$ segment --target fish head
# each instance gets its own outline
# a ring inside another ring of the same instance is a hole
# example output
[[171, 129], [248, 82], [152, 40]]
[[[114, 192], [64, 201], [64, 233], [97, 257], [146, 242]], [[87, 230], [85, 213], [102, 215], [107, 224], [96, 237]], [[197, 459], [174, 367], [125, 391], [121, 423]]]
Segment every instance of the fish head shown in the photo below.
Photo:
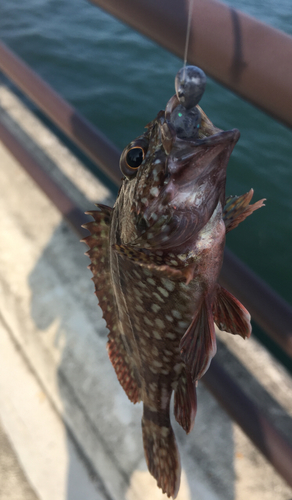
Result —
[[225, 197], [226, 167], [232, 151], [240, 135], [238, 130], [223, 131], [215, 127], [198, 105], [191, 111], [190, 116], [183, 116], [184, 124], [180, 128], [180, 104], [175, 94], [167, 104], [165, 111], [160, 111], [155, 119], [147, 125], [146, 132], [128, 145], [121, 155], [120, 166], [125, 177], [118, 201], [120, 206], [121, 228], [121, 236], [124, 243], [147, 248], [175, 250], [194, 238], [211, 217], [219, 201], [224, 207]]

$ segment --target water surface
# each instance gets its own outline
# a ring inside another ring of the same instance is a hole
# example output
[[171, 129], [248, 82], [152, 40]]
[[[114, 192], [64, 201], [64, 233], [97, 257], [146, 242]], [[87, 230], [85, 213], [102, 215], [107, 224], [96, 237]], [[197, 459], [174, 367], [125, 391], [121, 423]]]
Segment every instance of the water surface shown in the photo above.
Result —
[[[0, 7], [0, 37], [58, 92], [98, 127], [120, 148], [142, 133], [144, 126], [163, 108], [173, 92], [174, 77], [183, 62], [85, 0], [35, 0], [1, 0]], [[254, 270], [291, 303], [292, 297], [290, 284], [292, 277], [291, 253], [292, 199], [291, 193], [292, 177], [291, 159], [292, 153], [292, 132], [242, 100], [213, 81], [208, 79], [207, 89], [201, 103], [206, 113], [217, 126], [224, 129], [236, 127], [241, 130], [241, 138], [233, 153], [228, 169], [227, 194], [241, 194], [254, 187], [256, 199], [267, 197], [266, 207], [258, 211], [228, 236], [228, 246]], [[290, 0], [260, 0], [256, 1], [230, 0], [226, 3], [292, 35], [292, 9]]]

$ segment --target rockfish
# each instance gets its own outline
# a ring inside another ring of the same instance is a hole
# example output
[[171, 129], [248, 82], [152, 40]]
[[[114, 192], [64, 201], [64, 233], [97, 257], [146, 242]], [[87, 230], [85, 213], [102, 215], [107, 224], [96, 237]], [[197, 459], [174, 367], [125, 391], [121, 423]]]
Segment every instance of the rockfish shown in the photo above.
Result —
[[192, 429], [196, 413], [196, 384], [206, 371], [216, 351], [215, 323], [219, 329], [246, 338], [251, 334], [250, 315], [240, 302], [216, 282], [222, 265], [226, 233], [234, 228], [255, 210], [263, 206], [263, 199], [250, 206], [253, 190], [241, 196], [225, 197], [226, 168], [230, 155], [240, 135], [238, 130], [223, 131], [215, 127], [200, 108], [198, 102], [204, 90], [204, 73], [197, 68], [190, 66], [176, 76], [176, 93], [167, 104], [165, 111], [160, 111], [155, 119], [146, 126], [146, 132], [130, 143], [121, 154], [120, 165], [124, 177], [114, 208], [98, 205], [98, 211], [88, 212], [95, 220], [85, 225], [91, 234], [84, 240], [89, 247], [88, 254], [97, 296], [109, 331], [107, 349], [118, 379], [132, 403], [143, 401], [142, 433], [146, 460], [150, 472], [155, 478], [159, 487], [169, 496], [176, 497], [180, 481], [180, 461], [174, 434], [170, 422], [170, 399], [174, 391], [174, 416], [188, 434]]

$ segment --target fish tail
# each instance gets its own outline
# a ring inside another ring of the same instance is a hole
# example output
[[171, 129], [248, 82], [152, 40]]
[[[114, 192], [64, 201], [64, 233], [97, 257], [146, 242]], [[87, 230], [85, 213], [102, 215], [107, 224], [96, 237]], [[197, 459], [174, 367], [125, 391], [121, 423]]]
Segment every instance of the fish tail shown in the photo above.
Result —
[[156, 480], [157, 484], [168, 497], [176, 498], [179, 489], [181, 470], [179, 454], [173, 430], [170, 423], [169, 414], [169, 410], [167, 415], [160, 412], [156, 412], [149, 410], [144, 404], [144, 414], [142, 420], [142, 427], [144, 450], [147, 464], [149, 471]]

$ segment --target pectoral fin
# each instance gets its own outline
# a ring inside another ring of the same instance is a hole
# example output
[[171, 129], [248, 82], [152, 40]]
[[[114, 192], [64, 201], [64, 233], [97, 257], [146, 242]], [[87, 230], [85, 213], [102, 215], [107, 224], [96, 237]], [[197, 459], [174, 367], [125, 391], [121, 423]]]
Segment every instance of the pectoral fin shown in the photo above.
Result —
[[242, 304], [228, 291], [219, 285], [217, 285], [215, 291], [213, 302], [213, 316], [216, 324], [220, 330], [239, 335], [244, 339], [249, 337], [251, 333], [250, 314]]
[[182, 338], [180, 344], [181, 357], [186, 365], [186, 369], [190, 372], [193, 381], [200, 379], [208, 369], [211, 361], [216, 352], [216, 341], [213, 317], [211, 307], [207, 298], [203, 302], [199, 311], [193, 319], [188, 329]]
[[254, 204], [249, 205], [254, 193], [253, 188], [250, 191], [240, 196], [231, 196], [227, 198], [223, 213], [223, 217], [225, 224], [226, 228], [226, 232], [228, 232], [235, 228], [250, 215], [256, 210], [263, 206], [265, 199], [260, 200]]
[[180, 262], [175, 256], [171, 258], [164, 257], [164, 259], [155, 252], [142, 248], [136, 248], [130, 245], [121, 245], [115, 244], [113, 247], [116, 252], [142, 267], [146, 268], [163, 277], [175, 280], [183, 280], [188, 284], [193, 278], [193, 265], [179, 268]]

